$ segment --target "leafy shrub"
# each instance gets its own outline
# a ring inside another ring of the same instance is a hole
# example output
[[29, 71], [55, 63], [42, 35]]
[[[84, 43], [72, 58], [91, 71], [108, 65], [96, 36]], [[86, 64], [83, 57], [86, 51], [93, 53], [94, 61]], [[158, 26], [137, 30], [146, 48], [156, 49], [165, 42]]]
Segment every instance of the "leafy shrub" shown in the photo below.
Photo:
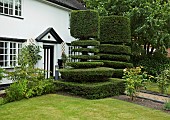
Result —
[[34, 81], [36, 80], [32, 81], [34, 82], [26, 80], [22, 79], [24, 80], [20, 80], [16, 82], [15, 82], [9, 86], [6, 90], [6, 94], [5, 101], [6, 103], [20, 100], [26, 98], [28, 98], [38, 96], [49, 93], [53, 93], [56, 89], [56, 87], [53, 82], [54, 81], [49, 79]]
[[130, 55], [131, 53], [131, 48], [128, 46], [123, 45], [119, 45], [105, 44], [101, 44], [99, 47], [100, 52], [103, 53], [108, 53], [117, 54], [121, 54]]
[[72, 41], [71, 44], [73, 46], [96, 46], [100, 45], [100, 42], [96, 40], [79, 40], [75, 41]]
[[131, 68], [134, 66], [132, 65], [134, 64], [125, 62], [115, 61], [104, 61], [104, 65], [105, 67], [109, 67], [117, 69]]
[[1, 81], [4, 76], [4, 69], [2, 68], [0, 68], [0, 79]]
[[127, 18], [122, 16], [102, 16], [104, 17], [100, 17], [100, 33], [99, 31], [100, 41], [102, 43], [129, 43], [131, 40], [130, 22], [131, 21]]
[[99, 25], [99, 15], [97, 11], [91, 10], [76, 10], [71, 12], [70, 29], [71, 27], [70, 32], [72, 37], [73, 35], [73, 37], [82, 39], [85, 38], [92, 38], [90, 37], [94, 38], [98, 37]]
[[153, 56], [141, 56], [137, 59], [132, 59], [133, 62], [135, 66], [143, 66], [143, 69], [149, 74], [156, 77], [158, 75], [164, 70], [169, 67], [170, 67], [170, 59], [168, 58], [167, 57], [167, 56], [160, 53], [155, 52]]
[[161, 72], [161, 74], [157, 75], [159, 76], [155, 78], [157, 78], [157, 81], [158, 87], [161, 93], [163, 94], [167, 93], [167, 90], [170, 84], [170, 68], [168, 69], [167, 69]]
[[96, 55], [74, 55], [69, 57], [73, 58], [71, 59], [75, 59], [88, 60], [93, 60], [100, 59], [100, 56]]
[[146, 72], [142, 72], [141, 67], [135, 67], [137, 68], [124, 69], [124, 74], [123, 78], [125, 79], [125, 87], [126, 91], [125, 91], [127, 95], [131, 97], [131, 99], [132, 101], [135, 96], [136, 96], [136, 92], [137, 92], [141, 89], [139, 88], [145, 87], [145, 83], [147, 82], [147, 76]]
[[99, 54], [101, 60], [109, 60], [118, 61], [122, 61], [127, 62], [125, 61], [130, 61], [130, 56], [128, 55], [120, 55], [106, 54]]
[[170, 110], [170, 102], [166, 102], [164, 106], [165, 111], [166, 110]]
[[98, 53], [99, 51], [99, 49], [95, 48], [78, 48], [76, 49], [72, 49], [72, 52], [83, 52], [94, 53]]
[[78, 68], [94, 68], [102, 66], [104, 63], [102, 62], [69, 62], [71, 63], [67, 63], [67, 65], [73, 67], [77, 69]]
[[109, 82], [93, 83], [85, 84], [81, 83], [80, 85], [80, 83], [68, 82], [60, 81], [56, 81], [56, 83], [55, 83], [58, 89], [59, 88], [60, 88], [60, 92], [61, 91], [67, 92], [71, 94], [76, 95], [89, 99], [96, 99], [108, 97], [112, 96], [117, 95], [123, 94], [125, 90], [124, 80], [120, 79], [113, 79], [113, 78], [108, 81]]
[[58, 71], [62, 74], [61, 75], [65, 81], [70, 82], [68, 81], [75, 82], [79, 82], [83, 83], [88, 82], [96, 82], [107, 81], [108, 79], [108, 78], [112, 77], [113, 71], [113, 69], [111, 68], [92, 68], [88, 69], [61, 69]]
[[122, 78], [123, 74], [123, 69], [114, 69], [113, 76], [111, 77], [118, 78]]

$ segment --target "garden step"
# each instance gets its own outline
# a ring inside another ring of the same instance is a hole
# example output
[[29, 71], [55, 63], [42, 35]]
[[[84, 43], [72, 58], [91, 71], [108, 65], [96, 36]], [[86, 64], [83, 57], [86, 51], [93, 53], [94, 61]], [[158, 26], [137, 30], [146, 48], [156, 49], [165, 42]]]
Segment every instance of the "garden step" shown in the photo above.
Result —
[[164, 103], [170, 101], [170, 96], [162, 95], [158, 94], [157, 96], [157, 94], [153, 94], [149, 92], [150, 93], [144, 92], [137, 92], [137, 97], [138, 97], [151, 100], [157, 102]]

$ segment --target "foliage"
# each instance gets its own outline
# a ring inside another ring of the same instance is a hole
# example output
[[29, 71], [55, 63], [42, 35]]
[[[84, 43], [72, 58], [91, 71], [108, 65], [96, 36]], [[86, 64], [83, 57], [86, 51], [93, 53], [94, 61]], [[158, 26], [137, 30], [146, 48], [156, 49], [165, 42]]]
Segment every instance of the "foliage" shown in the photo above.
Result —
[[94, 53], [98, 53], [99, 51], [99, 49], [97, 48], [75, 48], [77, 49], [73, 49], [72, 52], [83, 52]]
[[96, 46], [100, 45], [100, 42], [96, 40], [79, 40], [75, 41], [72, 41], [71, 44], [73, 46]]
[[170, 102], [166, 102], [164, 105], [164, 109], [166, 110], [170, 110]]
[[114, 69], [113, 76], [113, 78], [122, 78], [123, 74], [123, 69]]
[[162, 73], [158, 75], [157, 80], [158, 87], [161, 93], [163, 94], [167, 93], [167, 90], [170, 85], [170, 68], [167, 69], [161, 72]]
[[29, 45], [28, 45], [22, 48], [18, 58], [18, 62], [19, 66], [15, 67], [14, 70], [15, 71], [8, 72], [7, 70], [6, 74], [7, 72], [7, 77], [12, 80], [16, 81], [18, 80], [22, 80], [24, 79], [32, 81], [33, 80], [39, 80], [44, 79], [44, 70], [37, 68], [35, 68], [35, 64], [42, 58], [39, 54], [40, 50], [40, 47], [35, 45], [36, 44], [31, 44]]
[[136, 66], [143, 66], [143, 68], [148, 74], [156, 77], [158, 75], [164, 70], [168, 67], [169, 67], [170, 61], [169, 57], [168, 59], [167, 56], [160, 53], [159, 52], [155, 52], [153, 56], [140, 56], [139, 58], [137, 57], [133, 58], [135, 57], [132, 58], [134, 62], [133, 61], [135, 67]]
[[67, 57], [65, 53], [63, 52], [62, 51], [61, 60], [62, 58], [63, 68], [65, 68], [65, 65], [67, 61]]
[[148, 77], [146, 73], [147, 72], [142, 72], [142, 71], [141, 67], [135, 67], [137, 68], [124, 69], [124, 74], [123, 78], [125, 79], [125, 89], [126, 89], [125, 93], [132, 98], [130, 99], [133, 100], [133, 99], [136, 95], [136, 91], [137, 93], [143, 86], [144, 88], [147, 81], [146, 77], [147, 78]]
[[100, 52], [103, 53], [108, 53], [117, 54], [121, 54], [130, 55], [131, 53], [131, 48], [128, 46], [124, 45], [120, 45], [106, 44], [101, 44], [99, 47]]
[[105, 68], [99, 67], [101, 68], [96, 68], [80, 69], [60, 69], [59, 72], [60, 72], [62, 76], [65, 81], [69, 81], [81, 83], [94, 82], [108, 81], [108, 78], [112, 77], [113, 71], [113, 69], [111, 68]]
[[123, 93], [125, 89], [124, 82], [124, 80], [120, 79], [111, 79], [107, 82], [96, 83], [82, 84], [71, 82], [56, 81], [56, 85], [57, 87], [62, 89], [64, 91], [72, 94], [77, 95], [84, 97], [88, 99], [96, 99], [108, 97], [115, 95], [118, 95]]
[[76, 69], [79, 68], [85, 68], [83, 69], [90, 68], [94, 68], [102, 66], [104, 63], [102, 62], [69, 62], [71, 63], [67, 63], [67, 65], [72, 67]]
[[105, 44], [109, 43], [113, 44], [118, 43], [120, 44], [125, 43], [130, 43], [131, 41], [131, 37], [130, 24], [130, 20], [128, 18], [121, 16], [103, 16], [105, 17], [100, 17], [100, 31], [99, 33], [100, 39], [99, 39], [101, 43], [105, 43]]
[[54, 85], [53, 80], [48, 79], [40, 80], [35, 82], [34, 80], [34, 82], [23, 79], [24, 80], [20, 80], [11, 84], [5, 91], [6, 91], [6, 95], [4, 99], [4, 101], [5, 103], [21, 100], [21, 99], [33, 97], [38, 96], [45, 94], [54, 92], [56, 88]]
[[[86, 60], [95, 60], [100, 59], [100, 56], [96, 55], [74, 55], [69, 57], [73, 58], [71, 59], [75, 59]], [[83, 61], [82, 60], [82, 62], [83, 62]]]
[[131, 68], [134, 66], [132, 65], [134, 64], [125, 62], [115, 61], [104, 61], [104, 65], [105, 67], [109, 67], [117, 69]]
[[99, 21], [98, 23], [99, 16], [97, 11], [91, 10], [76, 10], [71, 12], [70, 29], [71, 36], [73, 36], [73, 37], [81, 39], [94, 38], [98, 37], [98, 33], [99, 29], [98, 31]]
[[4, 76], [4, 69], [2, 68], [0, 68], [0, 79], [1, 81]]
[[119, 61], [124, 61], [125, 62], [130, 61], [130, 56], [128, 55], [121, 55], [107, 54], [99, 54], [100, 58], [100, 59], [104, 60], [108, 60]]
[[94, 9], [99, 11], [100, 15], [110, 16], [111, 15], [122, 15], [128, 17], [131, 21], [131, 29], [133, 44], [132, 43], [133, 49], [133, 54], [136, 55], [146, 54], [149, 55], [153, 53], [155, 49], [162, 53], [165, 53], [166, 48], [169, 47], [170, 32], [169, 31], [169, 21], [170, 5], [170, 1], [166, 0], [115, 0], [105, 0], [107, 1], [99, 0], [84, 0], [86, 4], [87, 8]]

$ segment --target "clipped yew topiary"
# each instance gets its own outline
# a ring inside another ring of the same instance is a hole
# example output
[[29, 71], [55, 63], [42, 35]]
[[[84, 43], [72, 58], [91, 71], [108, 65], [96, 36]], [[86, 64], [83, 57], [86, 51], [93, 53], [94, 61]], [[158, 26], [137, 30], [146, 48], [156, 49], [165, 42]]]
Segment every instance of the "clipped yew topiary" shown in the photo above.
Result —
[[130, 22], [131, 21], [127, 18], [122, 16], [106, 16], [100, 18], [100, 30], [99, 34], [100, 38], [99, 40], [101, 44], [100, 43], [99, 50], [99, 55], [101, 60], [104, 60], [104, 65], [102, 66], [107, 67], [113, 68], [115, 69], [113, 74], [113, 78], [114, 77], [122, 78], [123, 74], [123, 69], [125, 68], [129, 68], [133, 67], [133, 64], [129, 62], [130, 60], [131, 51], [131, 47], [127, 45], [131, 42]]
[[[70, 62], [66, 64], [72, 68], [65, 69], [61, 69], [60, 71], [62, 78], [62, 80], [56, 82], [56, 84], [60, 87], [62, 91], [64, 91], [77, 95], [85, 97], [85, 98], [94, 99], [106, 97], [121, 94], [124, 90], [124, 85], [122, 81], [112, 80], [108, 79], [113, 76], [113, 73], [114, 69], [106, 67], [100, 67], [104, 65], [104, 63], [96, 60], [100, 60], [100, 56], [97, 54], [99, 51], [98, 46], [99, 48], [100, 42], [94, 39], [98, 39], [99, 27], [99, 17], [98, 12], [90, 10], [75, 10], [77, 11], [72, 11], [71, 16], [71, 24], [70, 22], [71, 27], [70, 31], [72, 36], [76, 38], [77, 38], [77, 40], [72, 42], [71, 45], [76, 47], [71, 51], [74, 52], [78, 52], [81, 54], [71, 56], [72, 59], [76, 59], [80, 62]], [[123, 86], [121, 90], [119, 86]]]

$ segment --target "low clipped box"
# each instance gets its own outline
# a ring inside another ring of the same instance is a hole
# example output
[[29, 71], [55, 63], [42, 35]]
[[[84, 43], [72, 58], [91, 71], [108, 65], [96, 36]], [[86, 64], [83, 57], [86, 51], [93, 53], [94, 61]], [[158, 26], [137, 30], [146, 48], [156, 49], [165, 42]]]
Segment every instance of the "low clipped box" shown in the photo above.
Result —
[[105, 44], [101, 44], [99, 47], [99, 51], [102, 53], [108, 53], [112, 54], [110, 53], [115, 54], [121, 54], [130, 55], [131, 53], [131, 47], [124, 45], [119, 45]]
[[115, 78], [122, 78], [122, 77], [124, 73], [123, 70], [125, 69], [114, 69], [113, 76]]
[[96, 40], [79, 40], [75, 41], [72, 41], [71, 44], [73, 46], [96, 46], [100, 45], [100, 42]]
[[68, 63], [67, 64], [67, 65], [72, 67], [76, 69], [78, 68], [82, 68], [86, 69], [87, 68], [96, 68], [104, 65], [104, 63], [102, 62], [70, 62]]
[[72, 37], [73, 35], [73, 37], [82, 39], [85, 38], [96, 38], [98, 37], [99, 25], [99, 15], [97, 11], [91, 10], [75, 10], [71, 12], [70, 27], [70, 32]]
[[60, 89], [60, 91], [66, 92], [71, 94], [76, 95], [89, 99], [99, 99], [113, 96], [117, 95], [124, 94], [125, 88], [125, 81], [122, 79], [114, 78], [110, 78], [112, 79], [108, 79], [110, 80], [106, 82], [94, 83], [90, 83], [86, 84], [82, 83], [66, 82], [65, 82], [62, 80], [56, 81], [55, 83], [58, 89], [59, 87]]
[[105, 61], [104, 64], [105, 67], [109, 67], [117, 69], [131, 68], [134, 66], [132, 65], [134, 64], [125, 62], [115, 61]]
[[99, 31], [100, 41], [102, 43], [130, 43], [131, 41], [131, 37], [130, 24], [130, 20], [128, 18], [121, 16], [102, 16], [104, 17], [100, 17], [100, 33]]
[[113, 69], [111, 68], [99, 67], [101, 68], [97, 68], [81, 69], [71, 69], [73, 68], [67, 69], [60, 69], [59, 72], [60, 72], [63, 79], [67, 82], [76, 82], [80, 83], [93, 82], [99, 82], [108, 81], [108, 78], [112, 77], [113, 73]]
[[122, 61], [127, 62], [125, 61], [130, 61], [130, 56], [128, 55], [121, 55], [107, 54], [99, 54], [100, 58], [100, 59], [105, 60], [109, 60], [118, 61]]

